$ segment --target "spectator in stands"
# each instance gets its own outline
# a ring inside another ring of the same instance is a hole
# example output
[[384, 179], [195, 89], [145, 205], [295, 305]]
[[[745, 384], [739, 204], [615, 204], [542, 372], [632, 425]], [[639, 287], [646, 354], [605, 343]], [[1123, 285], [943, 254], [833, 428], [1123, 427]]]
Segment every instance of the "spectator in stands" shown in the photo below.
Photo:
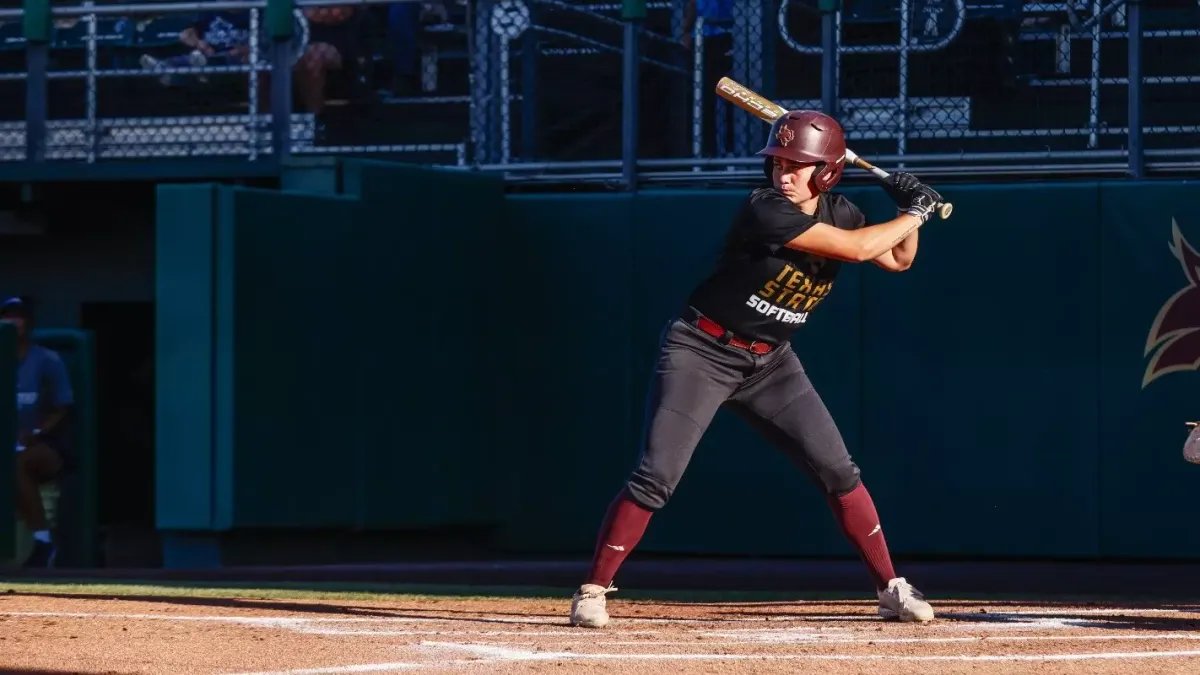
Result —
[[[237, 65], [248, 63], [250, 43], [249, 13], [244, 11], [209, 12], [199, 15], [195, 24], [181, 33], [180, 41], [191, 50], [188, 54], [161, 60], [146, 54], [141, 57], [140, 63], [145, 69], [200, 67], [207, 65], [218, 66]], [[164, 85], [171, 82], [170, 76], [164, 76]]]
[[343, 71], [346, 61], [357, 58], [355, 27], [353, 20], [357, 9], [347, 6], [315, 7], [305, 8], [303, 13], [309, 25], [309, 44], [297, 66], [297, 81], [303, 83], [300, 87], [300, 92], [305, 108], [316, 115], [323, 110], [326, 102], [325, 89], [328, 75], [333, 72]]
[[0, 320], [14, 324], [17, 335], [17, 508], [27, 527], [33, 532], [34, 543], [26, 567], [49, 567], [53, 565], [55, 549], [38, 486], [57, 477], [63, 466], [64, 420], [74, 400], [72, 386], [64, 363], [57, 352], [33, 343], [30, 336], [33, 318], [27, 303], [19, 298], [11, 298], [0, 305]]
[[[328, 72], [342, 70], [343, 54], [353, 49], [353, 37], [348, 21], [356, 9], [349, 7], [307, 8], [302, 12], [308, 24], [309, 40], [304, 52], [293, 67], [294, 81], [304, 110], [318, 115], [325, 107], [325, 86]], [[161, 60], [147, 54], [141, 57], [142, 68], [222, 66], [248, 64], [250, 60], [250, 18], [248, 10], [203, 12], [195, 24], [181, 33], [180, 41], [191, 50], [188, 54]], [[260, 109], [270, 111], [270, 72], [261, 72], [258, 80]], [[260, 44], [260, 61], [268, 60], [268, 44]]]

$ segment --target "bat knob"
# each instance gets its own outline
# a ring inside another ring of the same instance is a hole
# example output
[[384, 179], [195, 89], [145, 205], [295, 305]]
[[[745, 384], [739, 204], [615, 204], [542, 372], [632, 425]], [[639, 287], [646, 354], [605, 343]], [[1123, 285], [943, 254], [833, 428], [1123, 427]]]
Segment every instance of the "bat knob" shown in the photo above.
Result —
[[944, 220], [949, 218], [953, 210], [953, 206], [952, 203], [943, 203], [938, 207], [938, 211], [940, 218]]

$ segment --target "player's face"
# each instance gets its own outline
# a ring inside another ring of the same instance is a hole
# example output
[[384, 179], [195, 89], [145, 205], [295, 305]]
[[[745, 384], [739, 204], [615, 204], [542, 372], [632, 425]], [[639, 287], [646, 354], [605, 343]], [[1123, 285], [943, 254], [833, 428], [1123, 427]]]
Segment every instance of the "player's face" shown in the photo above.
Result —
[[804, 164], [777, 157], [773, 159], [773, 181], [775, 188], [793, 203], [798, 205], [811, 200], [818, 195], [812, 183], [812, 176], [816, 168], [814, 164]]

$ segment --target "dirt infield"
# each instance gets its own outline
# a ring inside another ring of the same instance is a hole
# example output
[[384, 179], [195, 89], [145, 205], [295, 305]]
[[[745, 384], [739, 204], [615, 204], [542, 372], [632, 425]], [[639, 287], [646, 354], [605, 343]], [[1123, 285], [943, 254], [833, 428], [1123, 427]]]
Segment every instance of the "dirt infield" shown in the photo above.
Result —
[[614, 624], [600, 631], [571, 628], [565, 620], [570, 599], [521, 599], [399, 598], [393, 601], [305, 599], [283, 600], [242, 597], [115, 596], [43, 592], [11, 592], [0, 595], [0, 672], [148, 673], [206, 675], [420, 672], [425, 673], [775, 673], [820, 672], [824, 675], [886, 672], [890, 674], [1009, 673], [1200, 673], [1200, 606], [1021, 604], [936, 600], [939, 619], [922, 627], [879, 620], [870, 601], [692, 603], [610, 599]]

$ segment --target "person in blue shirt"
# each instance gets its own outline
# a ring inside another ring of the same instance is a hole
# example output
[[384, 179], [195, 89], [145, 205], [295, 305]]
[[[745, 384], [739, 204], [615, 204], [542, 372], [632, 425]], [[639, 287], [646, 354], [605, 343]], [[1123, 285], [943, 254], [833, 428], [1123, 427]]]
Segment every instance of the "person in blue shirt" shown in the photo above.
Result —
[[30, 335], [32, 328], [32, 315], [26, 302], [14, 296], [0, 305], [0, 321], [14, 324], [17, 335], [17, 487], [17, 509], [25, 524], [33, 533], [34, 545], [25, 565], [29, 567], [49, 567], [53, 565], [55, 550], [38, 486], [55, 478], [63, 467], [61, 431], [65, 428], [63, 422], [74, 400], [72, 387], [65, 364], [58, 353], [32, 342]]

